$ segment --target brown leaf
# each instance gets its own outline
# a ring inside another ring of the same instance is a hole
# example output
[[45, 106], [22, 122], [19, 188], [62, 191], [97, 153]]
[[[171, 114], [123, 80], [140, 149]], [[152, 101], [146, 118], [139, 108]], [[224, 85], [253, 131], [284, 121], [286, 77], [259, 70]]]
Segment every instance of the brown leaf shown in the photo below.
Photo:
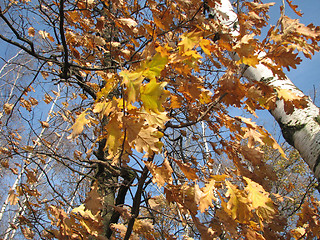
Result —
[[103, 208], [102, 199], [102, 198], [98, 192], [98, 184], [95, 182], [92, 186], [90, 191], [85, 201], [85, 207], [91, 211], [93, 215], [95, 215]]
[[31, 37], [34, 37], [35, 35], [35, 29], [33, 27], [29, 27], [28, 31], [28, 35]]
[[178, 160], [174, 159], [174, 160], [177, 164], [184, 174], [189, 180], [193, 180], [194, 181], [198, 179], [198, 177], [196, 173], [197, 173], [197, 170], [193, 168], [191, 168], [191, 164], [189, 163], [183, 163], [182, 160]]
[[3, 108], [6, 114], [10, 114], [12, 110], [14, 105], [9, 103], [5, 103], [3, 106]]
[[145, 164], [149, 170], [152, 174], [153, 175], [152, 182], [158, 184], [159, 188], [160, 187], [164, 186], [165, 183], [172, 183], [172, 178], [171, 173], [172, 175], [173, 171], [168, 160], [165, 158], [163, 162], [161, 167], [156, 166], [156, 165], [151, 162], [144, 161]]
[[8, 201], [9, 201], [11, 205], [15, 205], [17, 204], [19, 200], [18, 196], [15, 192], [14, 190], [10, 189], [8, 195], [9, 193]]
[[33, 231], [28, 227], [21, 227], [21, 231], [26, 239], [34, 239], [34, 235], [35, 235]]

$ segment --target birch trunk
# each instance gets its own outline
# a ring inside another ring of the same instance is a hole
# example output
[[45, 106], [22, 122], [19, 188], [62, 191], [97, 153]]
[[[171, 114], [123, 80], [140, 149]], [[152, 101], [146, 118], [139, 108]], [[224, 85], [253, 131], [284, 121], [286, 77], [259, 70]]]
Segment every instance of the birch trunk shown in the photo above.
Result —
[[[319, 109], [308, 97], [308, 106], [303, 109], [294, 109], [293, 114], [287, 114], [284, 109], [284, 104], [283, 100], [278, 100], [276, 103], [276, 108], [271, 111], [270, 112], [279, 124], [282, 131], [283, 136], [289, 144], [298, 150], [301, 156], [313, 172], [316, 178], [320, 179], [320, 114]], [[258, 64], [255, 68], [251, 67], [245, 66], [244, 71], [244, 76], [250, 81], [259, 81], [269, 79], [267, 83], [268, 84], [273, 87], [283, 89], [289, 89], [298, 96], [305, 96], [305, 94], [301, 91], [291, 82], [289, 78], [281, 79], [276, 75], [275, 76], [269, 68], [262, 64]], [[221, 0], [221, 4], [219, 4], [215, 10], [216, 11], [216, 15], [220, 22], [231, 30], [231, 36], [238, 36], [238, 29], [234, 26], [237, 26], [238, 19], [229, 0]], [[239, 58], [235, 53], [229, 53], [233, 60], [238, 60]], [[221, 12], [229, 17], [227, 18], [223, 18]]]

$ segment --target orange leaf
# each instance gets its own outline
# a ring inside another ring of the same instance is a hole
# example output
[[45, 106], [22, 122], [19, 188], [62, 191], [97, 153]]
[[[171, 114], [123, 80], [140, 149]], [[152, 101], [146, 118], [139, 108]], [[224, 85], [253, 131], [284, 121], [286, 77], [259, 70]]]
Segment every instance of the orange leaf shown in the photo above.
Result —
[[174, 159], [174, 160], [182, 171], [186, 177], [190, 180], [194, 180], [198, 179], [198, 176], [196, 175], [197, 171], [196, 169], [191, 168], [191, 164], [185, 163], [182, 162], [182, 160], [178, 160]]
[[161, 187], [166, 183], [172, 183], [172, 178], [171, 173], [172, 175], [173, 171], [168, 160], [166, 159], [164, 159], [164, 161], [161, 167], [156, 166], [156, 165], [151, 162], [144, 161], [145, 164], [149, 170], [152, 174], [153, 175], [152, 182], [158, 184], [159, 187]]
[[303, 13], [302, 14], [301, 10], [297, 11], [298, 6], [297, 5], [293, 5], [292, 2], [293, 1], [287, 0], [286, 0], [290, 7], [298, 16], [302, 17]]

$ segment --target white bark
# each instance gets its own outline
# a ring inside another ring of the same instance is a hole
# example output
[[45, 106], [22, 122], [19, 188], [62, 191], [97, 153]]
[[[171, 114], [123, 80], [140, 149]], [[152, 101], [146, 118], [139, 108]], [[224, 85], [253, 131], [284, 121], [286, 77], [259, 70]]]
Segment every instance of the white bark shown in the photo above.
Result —
[[[314, 173], [315, 177], [320, 178], [320, 112], [318, 107], [308, 97], [308, 106], [303, 109], [294, 109], [293, 114], [287, 114], [284, 110], [284, 104], [283, 100], [278, 100], [276, 103], [276, 108], [270, 112], [280, 125], [283, 135], [287, 142], [297, 149], [304, 160], [309, 166]], [[265, 79], [269, 79], [268, 84], [273, 87], [280, 89], [289, 89], [298, 96], [305, 96], [303, 92], [298, 89], [288, 78], [280, 80], [278, 76], [274, 75], [269, 68], [262, 64], [259, 64], [255, 67], [248, 67], [244, 68], [244, 76], [250, 81], [260, 81]], [[236, 26], [238, 21], [237, 17], [229, 0], [221, 0], [221, 5], [217, 5], [216, 12], [219, 21], [230, 29], [231, 35], [235, 37], [239, 34]], [[230, 53], [231, 57], [235, 60], [239, 60], [239, 57], [233, 53]]]

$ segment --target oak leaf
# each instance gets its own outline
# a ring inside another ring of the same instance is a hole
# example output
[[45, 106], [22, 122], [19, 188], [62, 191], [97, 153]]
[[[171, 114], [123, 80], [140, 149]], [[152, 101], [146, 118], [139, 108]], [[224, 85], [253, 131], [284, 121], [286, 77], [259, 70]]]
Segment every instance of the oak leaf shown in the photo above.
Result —
[[103, 207], [103, 202], [102, 204], [103, 199], [100, 195], [98, 191], [98, 186], [97, 182], [96, 182], [92, 185], [91, 190], [85, 200], [85, 208], [91, 211], [93, 215], [96, 215]]
[[72, 133], [66, 138], [69, 139], [73, 139], [77, 137], [83, 130], [85, 125], [89, 124], [90, 122], [90, 120], [86, 119], [86, 115], [89, 114], [85, 111], [78, 116], [74, 124], [69, 130], [72, 129]]
[[177, 164], [186, 177], [190, 180], [194, 180], [193, 181], [198, 179], [198, 177], [196, 173], [197, 173], [197, 170], [193, 168], [191, 168], [191, 164], [189, 163], [183, 163], [182, 160], [178, 160], [174, 159], [174, 160]]
[[229, 199], [227, 205], [227, 212], [230, 212], [230, 214], [233, 219], [237, 219], [239, 222], [243, 223], [248, 222], [250, 218], [252, 215], [251, 210], [249, 204], [249, 200], [246, 195], [242, 190], [240, 190], [234, 185], [228, 181], [226, 181], [225, 180], [228, 191], [227, 189], [226, 195]]
[[28, 30], [28, 34], [30, 37], [34, 37], [35, 35], [35, 29], [33, 27], [29, 27]]
[[217, 199], [215, 196], [215, 180], [211, 178], [205, 185], [206, 186], [201, 189], [201, 194], [199, 200], [199, 209], [201, 212], [202, 213], [210, 207], [214, 207], [213, 201], [217, 201]]
[[6, 114], [10, 114], [13, 108], [14, 104], [6, 103], [3, 105], [3, 108]]
[[258, 216], [263, 220], [270, 221], [273, 215], [275, 215], [276, 211], [273, 204], [272, 200], [269, 197], [269, 193], [268, 193], [264, 190], [262, 186], [246, 177], [243, 177], [247, 183], [247, 185], [244, 190], [248, 192], [248, 198], [250, 201], [253, 209], [255, 209]]
[[299, 11], [297, 10], [298, 6], [299, 5], [293, 5], [292, 0], [290, 1], [291, 0], [286, 0], [286, 1], [289, 5], [292, 10], [299, 16], [302, 17], [303, 14], [300, 9]]
[[152, 79], [149, 83], [145, 85], [140, 87], [140, 89], [141, 99], [146, 110], [147, 111], [153, 111], [156, 113], [162, 112], [163, 110], [162, 104], [166, 98], [168, 94], [167, 90], [162, 89], [166, 86], [166, 82], [159, 83], [154, 79]]
[[35, 233], [28, 227], [21, 227], [21, 231], [26, 239], [34, 239], [34, 237]]
[[115, 21], [119, 22], [121, 25], [125, 25], [129, 27], [129, 28], [134, 27], [138, 26], [137, 25], [137, 22], [134, 20], [130, 18], [120, 18]]
[[145, 164], [153, 176], [152, 181], [152, 182], [157, 184], [160, 188], [166, 183], [172, 183], [172, 175], [173, 171], [168, 160], [165, 158], [163, 162], [161, 167], [156, 166], [154, 163], [146, 161], [144, 161]]
[[153, 126], [159, 127], [163, 129], [165, 128], [165, 123], [171, 119], [167, 116], [167, 112], [161, 112], [155, 113], [151, 111], [149, 112], [147, 112], [143, 113], [143, 115], [148, 124], [148, 125]]
[[292, 91], [289, 89], [281, 89], [277, 88], [276, 90], [279, 98], [284, 100], [284, 109], [287, 114], [292, 114], [295, 108], [303, 108], [307, 107], [308, 103], [305, 97], [304, 96], [302, 97], [297, 95]]
[[135, 102], [137, 99], [139, 92], [141, 84], [144, 79], [141, 71], [137, 72], [130, 72], [126, 70], [124, 70], [119, 73], [119, 74], [123, 79], [123, 83], [126, 87], [127, 96], [127, 100], [130, 104], [130, 102]]
[[109, 153], [108, 159], [110, 159], [117, 155], [118, 149], [118, 148], [122, 142], [122, 137], [123, 133], [121, 129], [122, 125], [118, 118], [117, 114], [115, 114], [110, 120], [106, 126], [107, 132], [107, 136], [106, 147], [104, 148], [108, 149], [108, 153]]

